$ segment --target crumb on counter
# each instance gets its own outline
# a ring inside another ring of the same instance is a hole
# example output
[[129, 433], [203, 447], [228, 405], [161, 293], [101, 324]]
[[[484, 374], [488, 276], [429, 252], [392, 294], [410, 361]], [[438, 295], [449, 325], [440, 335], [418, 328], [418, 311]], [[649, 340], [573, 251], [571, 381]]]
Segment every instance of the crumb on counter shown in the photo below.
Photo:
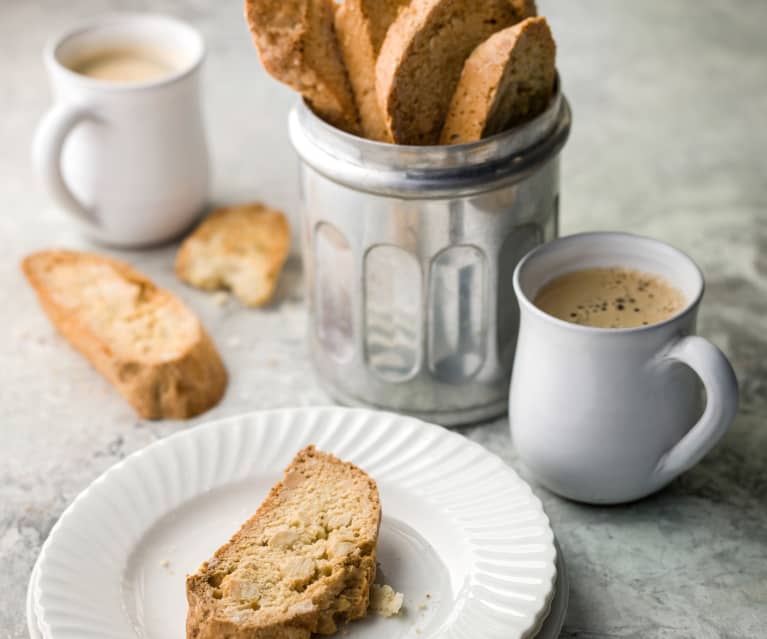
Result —
[[166, 568], [166, 569], [170, 567], [170, 562], [168, 559], [164, 559], [159, 562], [161, 567]]
[[229, 293], [225, 291], [219, 291], [214, 293], [210, 296], [214, 304], [220, 307], [222, 307], [226, 305], [229, 299]]
[[391, 586], [386, 585], [372, 584], [370, 595], [370, 609], [383, 617], [390, 617], [399, 614], [402, 608], [404, 599], [404, 595], [395, 591]]

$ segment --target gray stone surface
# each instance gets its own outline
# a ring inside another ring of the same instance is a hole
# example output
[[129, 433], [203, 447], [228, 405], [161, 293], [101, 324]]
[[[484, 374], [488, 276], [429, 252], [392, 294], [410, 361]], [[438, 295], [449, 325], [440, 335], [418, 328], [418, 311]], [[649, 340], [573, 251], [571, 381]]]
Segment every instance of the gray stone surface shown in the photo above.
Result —
[[[653, 235], [685, 249], [701, 264], [709, 283], [700, 319], [700, 331], [730, 355], [742, 385], [742, 409], [729, 435], [702, 463], [657, 496], [619, 508], [593, 508], [564, 501], [539, 489], [565, 554], [572, 581], [571, 604], [562, 638], [631, 638], [759, 639], [767, 633], [767, 187], [766, 181], [767, 115], [767, 4], [761, 0], [726, 3], [704, 0], [627, 2], [539, 0], [543, 12], [549, 15], [559, 46], [559, 66], [575, 115], [573, 135], [564, 155], [562, 230], [620, 229]], [[50, 100], [39, 54], [45, 39], [66, 26], [103, 11], [155, 9], [184, 17], [202, 29], [210, 46], [206, 77], [206, 107], [215, 164], [214, 198], [221, 201], [261, 198], [296, 213], [295, 162], [286, 138], [285, 111], [294, 98], [262, 74], [244, 26], [240, 0], [140, 0], [0, 1], [0, 327], [0, 639], [25, 638], [24, 591], [33, 562], [54, 521], [75, 495], [115, 461], [163, 436], [202, 421], [260, 408], [328, 403], [312, 378], [304, 347], [305, 322], [298, 260], [290, 263], [276, 303], [265, 311], [246, 311], [232, 301], [220, 308], [206, 295], [178, 285], [171, 272], [174, 248], [118, 253], [179, 294], [202, 317], [219, 344], [233, 379], [224, 402], [204, 417], [187, 423], [142, 423], [100, 377], [54, 333], [18, 271], [18, 260], [30, 250], [53, 246], [95, 248], [77, 236], [68, 220], [52, 206], [33, 176], [28, 159], [33, 127]], [[504, 420], [462, 430], [519, 469]]]

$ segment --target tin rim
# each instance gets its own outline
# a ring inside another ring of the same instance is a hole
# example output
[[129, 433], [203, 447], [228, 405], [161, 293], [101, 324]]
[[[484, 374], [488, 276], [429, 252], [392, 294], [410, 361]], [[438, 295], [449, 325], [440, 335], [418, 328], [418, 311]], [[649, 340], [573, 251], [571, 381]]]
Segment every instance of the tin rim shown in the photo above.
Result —
[[503, 184], [510, 184], [524, 180], [557, 155], [567, 140], [571, 126], [571, 112], [557, 76], [554, 94], [546, 110], [531, 121], [480, 141], [461, 145], [407, 146], [372, 141], [347, 133], [328, 124], [314, 114], [304, 101], [298, 102], [289, 115], [290, 137], [295, 149], [304, 163], [328, 179], [356, 190], [399, 197], [436, 198], [461, 196], [491, 190]]

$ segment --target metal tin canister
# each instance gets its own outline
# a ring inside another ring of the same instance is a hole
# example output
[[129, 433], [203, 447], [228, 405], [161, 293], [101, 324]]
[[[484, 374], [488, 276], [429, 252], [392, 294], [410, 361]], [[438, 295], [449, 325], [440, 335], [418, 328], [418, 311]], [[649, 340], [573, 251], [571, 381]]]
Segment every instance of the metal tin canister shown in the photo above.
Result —
[[303, 251], [310, 324], [308, 336], [311, 356], [320, 381], [331, 395], [344, 404], [370, 406], [418, 416], [448, 426], [488, 419], [505, 413], [520, 312], [512, 289], [512, 275], [517, 262], [532, 248], [558, 236], [559, 153], [567, 139], [572, 121], [569, 106], [558, 86], [546, 111], [530, 122], [491, 138], [465, 145], [418, 147], [378, 143], [349, 135], [323, 122], [302, 102], [290, 114], [290, 137], [301, 159], [300, 184], [303, 206]]

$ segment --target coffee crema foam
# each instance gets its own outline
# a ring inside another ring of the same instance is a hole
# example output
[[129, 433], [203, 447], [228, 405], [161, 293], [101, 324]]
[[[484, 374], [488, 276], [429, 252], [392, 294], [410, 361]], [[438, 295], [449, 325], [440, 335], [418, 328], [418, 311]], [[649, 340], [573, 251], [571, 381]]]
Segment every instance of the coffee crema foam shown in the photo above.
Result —
[[650, 325], [664, 321], [679, 312], [687, 303], [682, 292], [661, 276], [621, 267], [587, 269], [571, 272], [558, 277], [544, 286], [535, 297], [534, 304], [543, 311], [557, 318], [571, 323], [600, 328], [631, 328]]

